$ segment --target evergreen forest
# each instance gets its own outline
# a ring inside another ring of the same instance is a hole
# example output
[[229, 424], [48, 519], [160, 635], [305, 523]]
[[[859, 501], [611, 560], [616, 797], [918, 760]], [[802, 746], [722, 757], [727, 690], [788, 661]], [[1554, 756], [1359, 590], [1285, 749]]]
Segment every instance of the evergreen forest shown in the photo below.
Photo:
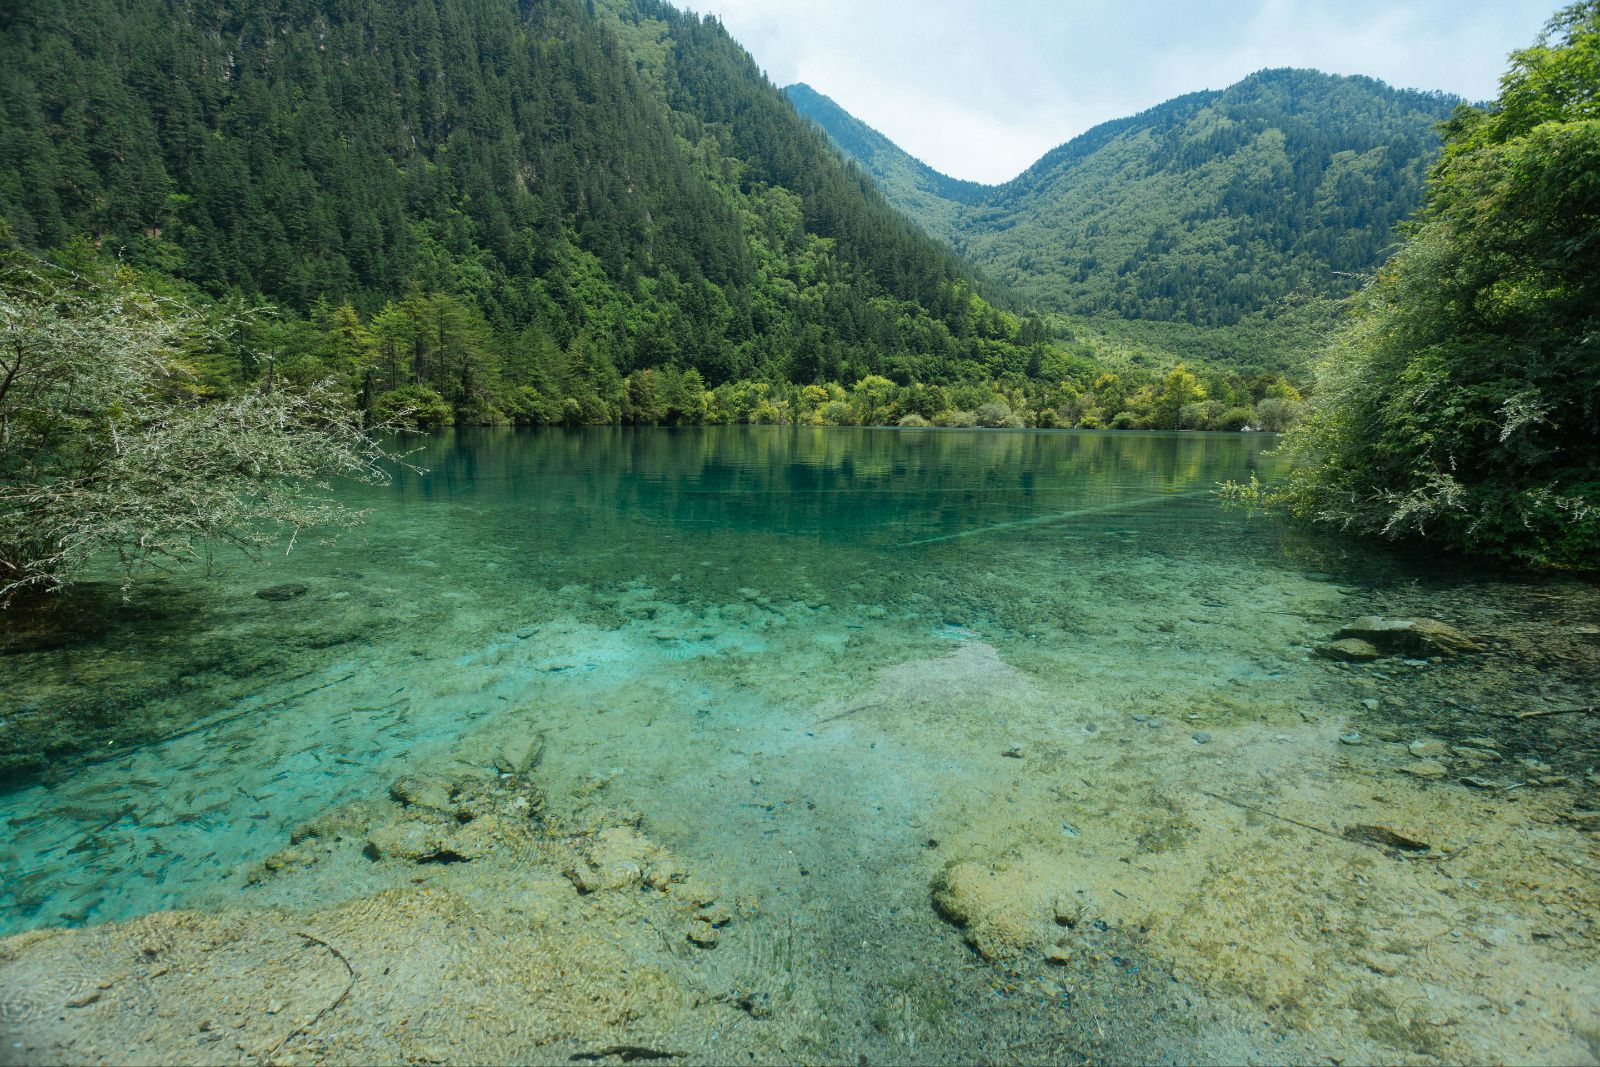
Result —
[[[36, 3], [0, 12], [0, 209], [14, 242], [80, 274], [91, 260], [118, 264], [124, 280], [228, 323], [191, 361], [204, 383], [220, 394], [255, 381], [343, 380], [359, 410], [420, 424], [912, 420], [1102, 426], [1275, 427], [1294, 388], [1272, 365], [1216, 362], [1164, 342], [1046, 319], [909, 221], [778, 92], [719, 24], [651, 0], [510, 4], [497, 0], [408, 0], [371, 8], [331, 3], [200, 5], [144, 0], [131, 4]], [[889, 404], [855, 399], [888, 391]]]

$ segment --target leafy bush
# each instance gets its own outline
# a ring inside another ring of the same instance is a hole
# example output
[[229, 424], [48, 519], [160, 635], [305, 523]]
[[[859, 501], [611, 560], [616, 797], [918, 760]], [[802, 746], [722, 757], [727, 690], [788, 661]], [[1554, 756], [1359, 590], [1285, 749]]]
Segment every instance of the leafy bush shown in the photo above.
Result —
[[1292, 428], [1306, 406], [1301, 401], [1269, 397], [1256, 405], [1251, 423], [1256, 429], [1268, 432], [1284, 432]]
[[1238, 431], [1252, 424], [1252, 412], [1249, 408], [1236, 407], [1227, 409], [1217, 416], [1212, 425], [1212, 429], [1223, 431]]
[[974, 413], [974, 419], [977, 425], [989, 428], [1019, 428], [1023, 423], [1004, 400], [995, 399], [981, 405]]
[[1600, 2], [1589, 0], [1559, 12], [1535, 46], [1514, 54], [1499, 97], [1486, 111], [1462, 107], [1446, 127], [1447, 151], [1430, 176], [1426, 208], [1408, 240], [1361, 294], [1337, 349], [1320, 370], [1318, 398], [1288, 441], [1296, 465], [1286, 486], [1266, 495], [1304, 518], [1366, 533], [1430, 539], [1450, 547], [1555, 566], [1600, 568], [1600, 290], [1600, 10]]
[[850, 407], [842, 400], [833, 400], [824, 404], [817, 410], [815, 418], [818, 424], [838, 426], [843, 425], [848, 425], [852, 422]]
[[455, 421], [455, 412], [438, 392], [427, 386], [411, 385], [382, 393], [374, 400], [373, 413], [377, 421], [417, 430], [436, 428]]

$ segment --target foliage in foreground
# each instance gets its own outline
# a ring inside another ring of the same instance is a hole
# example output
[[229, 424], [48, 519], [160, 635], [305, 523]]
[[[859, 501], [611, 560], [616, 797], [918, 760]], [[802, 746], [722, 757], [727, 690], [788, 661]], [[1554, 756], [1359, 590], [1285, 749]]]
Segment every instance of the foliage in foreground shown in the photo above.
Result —
[[45, 591], [73, 582], [94, 562], [116, 558], [125, 584], [146, 568], [162, 568], [201, 558], [216, 544], [232, 544], [254, 555], [309, 528], [347, 526], [359, 518], [317, 490], [331, 477], [383, 481], [384, 451], [366, 434], [338, 384], [316, 382], [295, 390], [265, 385], [226, 396], [209, 395], [190, 367], [191, 354], [207, 340], [194, 313], [128, 286], [126, 278], [72, 279], [70, 284], [25, 270], [12, 258], [0, 279], [0, 605], [23, 591]]
[[1287, 486], [1260, 494], [1304, 517], [1363, 533], [1426, 538], [1446, 546], [1543, 564], [1593, 569], [1600, 562], [1600, 3], [1589, 0], [1558, 12], [1535, 46], [1514, 54], [1497, 100], [1486, 110], [1462, 108], [1446, 127], [1446, 153], [1431, 175], [1426, 208], [1407, 242], [1362, 293], [1340, 344], [1321, 371], [1317, 403], [1289, 441], [1297, 465]]

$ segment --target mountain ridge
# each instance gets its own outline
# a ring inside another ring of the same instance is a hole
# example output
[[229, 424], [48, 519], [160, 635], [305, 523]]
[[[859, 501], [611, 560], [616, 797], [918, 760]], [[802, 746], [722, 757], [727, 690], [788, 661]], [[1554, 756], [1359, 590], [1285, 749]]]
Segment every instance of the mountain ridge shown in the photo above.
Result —
[[1375, 267], [1399, 222], [1419, 204], [1424, 173], [1439, 149], [1435, 127], [1462, 101], [1446, 94], [1394, 89], [1375, 79], [1271, 67], [1222, 89], [1185, 94], [1130, 116], [1102, 123], [1056, 147], [1010, 181], [956, 198], [936, 199], [934, 178], [908, 188], [909, 156], [890, 142], [864, 158], [850, 151], [866, 126], [813, 90], [789, 94], [797, 109], [821, 127], [835, 147], [872, 173], [890, 199], [999, 283], [1045, 310], [1214, 326], [1281, 311], [1282, 302], [1342, 294], [1353, 288], [1346, 276]]
[[963, 204], [979, 201], [994, 185], [950, 177], [902, 149], [885, 135], [850, 114], [833, 100], [805, 83], [792, 83], [781, 90], [801, 114], [815, 121], [819, 113], [830, 113], [830, 122], [818, 122], [831, 141], [849, 157], [863, 164], [871, 172], [875, 166], [908, 165], [918, 187], [935, 197]]

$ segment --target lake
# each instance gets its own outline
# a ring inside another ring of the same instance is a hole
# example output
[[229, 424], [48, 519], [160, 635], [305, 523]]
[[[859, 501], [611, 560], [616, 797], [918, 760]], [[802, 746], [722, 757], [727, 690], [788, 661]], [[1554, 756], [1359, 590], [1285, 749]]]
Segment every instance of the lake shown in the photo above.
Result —
[[[346, 491], [367, 522], [330, 545], [307, 540], [261, 567], [219, 556], [210, 573], [152, 579], [122, 599], [105, 583], [68, 593], [46, 619], [12, 623], [0, 647], [0, 823], [0, 932], [115, 922], [163, 909], [316, 908], [432, 880], [456, 893], [490, 863], [442, 849], [407, 867], [370, 842], [303, 874], [262, 864], [335, 805], [386, 804], [395, 778], [436, 769], [467, 739], [513, 718], [537, 724], [544, 753], [535, 772], [556, 826], [627, 826], [735, 903], [716, 944], [660, 949], [662, 973], [702, 984], [734, 1021], [721, 1048], [804, 1058], [928, 1056], [1214, 1058], [1316, 1055], [1569, 1058], [1585, 1048], [1561, 1008], [1593, 993], [1594, 840], [1567, 817], [1594, 799], [1592, 715], [1513, 716], [1592, 704], [1600, 666], [1600, 597], [1593, 586], [1313, 535], [1218, 501], [1217, 483], [1275, 472], [1269, 435], [731, 427], [448, 432], [422, 441], [392, 486]], [[1483, 651], [1459, 658], [1406, 654], [1354, 665], [1316, 655], [1341, 626], [1362, 615], [1438, 617], [1480, 641]], [[1358, 823], [1427, 839], [1427, 858], [1392, 855], [1342, 833]], [[445, 1043], [453, 1057], [557, 1048], [531, 1040], [492, 1049]], [[1512, 873], [1541, 887], [1517, 897]]]

